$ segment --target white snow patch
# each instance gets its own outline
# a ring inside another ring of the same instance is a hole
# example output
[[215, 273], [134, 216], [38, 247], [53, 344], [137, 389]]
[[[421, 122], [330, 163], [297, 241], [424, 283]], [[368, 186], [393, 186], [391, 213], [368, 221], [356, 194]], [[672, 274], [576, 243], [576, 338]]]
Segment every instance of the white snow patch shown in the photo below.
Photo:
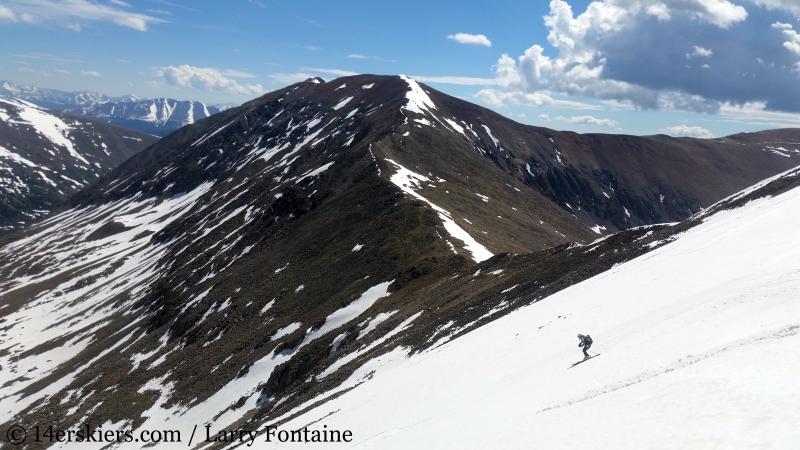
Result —
[[415, 112], [419, 114], [424, 114], [426, 111], [432, 114], [429, 108], [438, 109], [433, 102], [416, 81], [403, 75], [399, 76], [408, 84], [410, 89], [406, 94], [408, 102], [400, 108]]
[[275, 335], [271, 338], [270, 342], [274, 341], [282, 337], [290, 334], [294, 332], [300, 328], [301, 324], [300, 322], [296, 322], [278, 330]]
[[466, 137], [466, 135], [462, 126], [458, 125], [455, 121], [450, 119], [444, 118], [444, 119], [453, 129]]
[[493, 136], [493, 135], [491, 131], [488, 126], [482, 124], [481, 126], [484, 128], [486, 132], [493, 142], [496, 147], [496, 148], [500, 149], [499, 140]]
[[395, 311], [385, 312], [380, 313], [373, 319], [369, 323], [364, 329], [360, 331], [358, 336], [356, 339], [358, 340], [376, 328], [380, 324], [398, 312], [396, 309]]
[[476, 262], [480, 262], [490, 258], [494, 255], [473, 238], [462, 228], [456, 224], [449, 212], [427, 200], [415, 191], [415, 188], [420, 189], [419, 183], [424, 182], [431, 182], [429, 178], [411, 171], [407, 169], [391, 159], [385, 159], [397, 167], [396, 173], [391, 176], [390, 181], [396, 185], [403, 191], [424, 202], [431, 206], [438, 214], [447, 232], [453, 237], [460, 240], [464, 243], [464, 248], [471, 253]]
[[336, 105], [331, 109], [336, 110], [338, 110], [343, 107], [350, 101], [355, 97], [351, 96], [342, 100]]
[[262, 308], [259, 313], [259, 315], [262, 315], [272, 307], [275, 303], [275, 299], [273, 299], [265, 305]]

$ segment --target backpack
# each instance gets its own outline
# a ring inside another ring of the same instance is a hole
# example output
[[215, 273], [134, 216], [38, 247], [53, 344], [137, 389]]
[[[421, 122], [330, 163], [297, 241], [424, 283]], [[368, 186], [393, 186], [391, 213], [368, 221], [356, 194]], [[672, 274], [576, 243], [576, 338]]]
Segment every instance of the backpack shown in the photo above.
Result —
[[586, 335], [585, 338], [586, 345], [592, 345], [593, 343], [593, 342], [592, 338], [588, 335]]

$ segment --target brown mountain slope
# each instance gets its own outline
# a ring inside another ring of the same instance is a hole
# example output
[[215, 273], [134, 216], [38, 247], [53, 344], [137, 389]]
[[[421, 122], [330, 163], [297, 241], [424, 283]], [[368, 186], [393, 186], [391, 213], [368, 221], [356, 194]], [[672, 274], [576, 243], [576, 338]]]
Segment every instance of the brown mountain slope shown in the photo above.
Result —
[[60, 205], [73, 194], [91, 184], [137, 152], [154, 143], [159, 138], [98, 121], [37, 107], [24, 101], [0, 97], [0, 193], [0, 229], [5, 231], [22, 228], [25, 224], [42, 217]]
[[[548, 148], [571, 135], [523, 126], [400, 77], [359, 76], [324, 83], [310, 79], [183, 128], [146, 149], [76, 196], [57, 214], [29, 228], [0, 249], [0, 364], [0, 384], [9, 392], [0, 401], [3, 415], [24, 424], [49, 423], [63, 430], [86, 422], [140, 428], [210, 423], [217, 429], [243, 423], [262, 424], [293, 408], [333, 395], [368, 360], [388, 353], [418, 351], [463, 332], [663, 244], [672, 234], [671, 227], [631, 230], [584, 249], [568, 242], [593, 240], [594, 213], [580, 204], [560, 205], [547, 196], [600, 191], [606, 186], [568, 150], [547, 154]], [[602, 211], [628, 207], [632, 219], [645, 221], [625, 199], [640, 198], [652, 175], [612, 173], [617, 182]], [[752, 149], [740, 157], [776, 165], [792, 158]], [[709, 174], [731, 182], [744, 181], [719, 169]], [[710, 146], [705, 151], [725, 161], [726, 153]], [[659, 138], [629, 138], [641, 142], [657, 142]], [[655, 161], [669, 162], [653, 149]], [[514, 135], [527, 139], [516, 147]]]

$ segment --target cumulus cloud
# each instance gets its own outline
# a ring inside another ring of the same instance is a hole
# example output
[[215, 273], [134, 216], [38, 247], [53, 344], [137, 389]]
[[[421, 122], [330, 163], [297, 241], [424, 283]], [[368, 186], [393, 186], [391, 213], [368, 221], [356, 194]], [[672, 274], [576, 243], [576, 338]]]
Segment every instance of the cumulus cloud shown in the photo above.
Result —
[[91, 76], [98, 77], [102, 76], [102, 74], [96, 71], [81, 71], [81, 74], [87, 76]]
[[[551, 0], [549, 14], [543, 18], [549, 32], [547, 41], [554, 53], [536, 43], [515, 59], [506, 54], [501, 56], [494, 68], [499, 89], [485, 89], [475, 96], [492, 107], [522, 104], [551, 107], [553, 98], [565, 96], [627, 103], [638, 109], [671, 109], [718, 114], [723, 103], [741, 104], [754, 101], [765, 101], [768, 109], [800, 112], [800, 90], [796, 89], [797, 77], [790, 69], [797, 61], [794, 55], [795, 36], [792, 29], [766, 33], [763, 28], [764, 20], [770, 13], [756, 7], [749, 13], [759, 20], [747, 21], [749, 11], [727, 0], [599, 0], [591, 2], [583, 13], [575, 16], [567, 0]], [[771, 64], [758, 64], [759, 57]], [[705, 62], [713, 56], [714, 64]]]
[[784, 26], [779, 28], [783, 30], [782, 32], [788, 40], [783, 43], [783, 46], [792, 52], [796, 54], [800, 55], [800, 34], [793, 30], [791, 25], [777, 23], [772, 25], [774, 26], [779, 24]]
[[463, 33], [456, 33], [456, 34], [447, 35], [447, 39], [455, 40], [457, 42], [462, 44], [481, 45], [491, 47], [491, 42], [486, 36], [481, 34], [475, 35]]
[[790, 13], [796, 15], [794, 16], [800, 17], [800, 3], [797, 2], [797, 0], [749, 0], [757, 5], [765, 7], [771, 10], [782, 10]]
[[674, 136], [684, 136], [689, 137], [704, 138], [708, 139], [716, 137], [708, 130], [698, 126], [676, 125], [678, 126], [668, 127], [665, 130], [670, 134]]
[[188, 87], [203, 90], [231, 95], [251, 95], [265, 92], [260, 84], [250, 85], [252, 84], [240, 85], [234, 80], [223, 75], [219, 70], [212, 68], [204, 68], [187, 65], [173, 66], [161, 67], [156, 69], [156, 75], [164, 80], [171, 85], [181, 87]]
[[712, 50], [706, 49], [694, 44], [692, 53], [686, 53], [687, 60], [693, 57], [710, 57], [714, 54]]
[[363, 55], [357, 54], [352, 54], [348, 55], [348, 58], [357, 59], [366, 59], [367, 57]]

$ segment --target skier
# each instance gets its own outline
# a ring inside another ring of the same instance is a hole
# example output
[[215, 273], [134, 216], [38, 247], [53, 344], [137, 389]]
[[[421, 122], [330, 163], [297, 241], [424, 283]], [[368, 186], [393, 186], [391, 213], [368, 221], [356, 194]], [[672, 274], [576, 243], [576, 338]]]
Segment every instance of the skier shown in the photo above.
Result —
[[579, 347], [583, 347], [583, 352], [586, 358], [584, 359], [589, 358], [589, 353], [588, 355], [587, 351], [591, 346], [593, 342], [592, 338], [588, 335], [585, 335], [579, 334], [576, 336], [580, 339]]

